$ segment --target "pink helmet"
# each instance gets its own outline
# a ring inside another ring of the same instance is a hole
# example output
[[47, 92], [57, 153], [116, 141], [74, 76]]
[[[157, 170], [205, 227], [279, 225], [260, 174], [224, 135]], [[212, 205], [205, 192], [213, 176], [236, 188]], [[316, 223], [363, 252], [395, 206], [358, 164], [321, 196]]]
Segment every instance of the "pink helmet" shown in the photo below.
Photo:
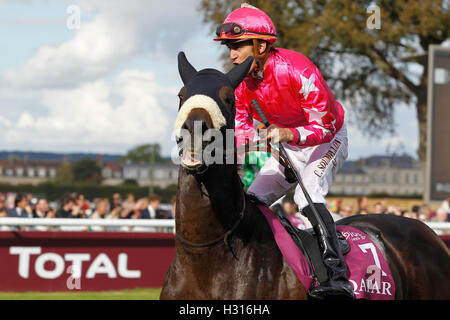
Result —
[[217, 38], [214, 38], [215, 41], [244, 39], [259, 39], [267, 41], [272, 45], [276, 40], [277, 35], [275, 27], [269, 16], [261, 10], [253, 7], [242, 7], [235, 10], [228, 15], [223, 24], [218, 26], [216, 32]]

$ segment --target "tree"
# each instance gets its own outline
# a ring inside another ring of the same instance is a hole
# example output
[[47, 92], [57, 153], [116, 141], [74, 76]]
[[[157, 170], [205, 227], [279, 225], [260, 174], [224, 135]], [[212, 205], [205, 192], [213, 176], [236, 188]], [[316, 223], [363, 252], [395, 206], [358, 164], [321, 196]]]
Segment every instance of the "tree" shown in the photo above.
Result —
[[[263, 10], [271, 17], [277, 28], [278, 36], [277, 45], [300, 52], [309, 57], [319, 68], [338, 99], [346, 102], [349, 108], [355, 116], [360, 128], [369, 136], [377, 138], [384, 132], [395, 133], [393, 113], [395, 107], [402, 103], [415, 105], [419, 129], [419, 142], [418, 155], [424, 170], [425, 164], [427, 137], [426, 127], [427, 119], [427, 51], [430, 44], [440, 44], [449, 38], [450, 22], [448, 7], [448, 1], [428, 0], [417, 1], [399, 0], [378, 0], [372, 12], [368, 5], [374, 2], [355, 0], [276, 0], [256, 0], [249, 3]], [[242, 1], [234, 0], [202, 0], [200, 7], [204, 14], [205, 21], [215, 25], [222, 23], [227, 14], [239, 7]], [[371, 29], [372, 23], [379, 12], [380, 29]]]
[[72, 164], [73, 182], [84, 182], [91, 183], [100, 184], [102, 180], [102, 168], [98, 165], [96, 161], [90, 158], [84, 158]]
[[[125, 162], [128, 160], [135, 163], [148, 163], [152, 160], [152, 156], [154, 162], [162, 162], [163, 160], [160, 154], [161, 150], [161, 145], [157, 144], [146, 144], [140, 145], [128, 151], [126, 155], [120, 159], [121, 162]], [[153, 151], [155, 153], [152, 155]]]
[[54, 180], [55, 183], [60, 184], [72, 184], [73, 182], [73, 175], [72, 168], [71, 164], [66, 161], [65, 161], [57, 168]]

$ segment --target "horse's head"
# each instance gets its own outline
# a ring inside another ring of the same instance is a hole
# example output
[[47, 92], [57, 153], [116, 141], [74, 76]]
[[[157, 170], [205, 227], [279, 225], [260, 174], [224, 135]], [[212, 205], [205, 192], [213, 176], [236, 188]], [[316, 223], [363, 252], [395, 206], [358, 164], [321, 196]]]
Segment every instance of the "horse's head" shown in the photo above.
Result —
[[189, 63], [182, 51], [178, 56], [178, 68], [184, 87], [179, 91], [180, 105], [175, 124], [175, 133], [180, 151], [181, 165], [191, 173], [201, 173], [210, 165], [224, 160], [228, 153], [234, 150], [234, 132], [232, 136], [232, 144], [233, 150], [229, 150], [230, 142], [227, 143], [227, 129], [234, 130], [235, 104], [234, 90], [246, 76], [253, 61], [253, 57], [249, 57], [246, 61], [235, 67], [226, 74], [214, 69], [205, 69], [198, 71]]

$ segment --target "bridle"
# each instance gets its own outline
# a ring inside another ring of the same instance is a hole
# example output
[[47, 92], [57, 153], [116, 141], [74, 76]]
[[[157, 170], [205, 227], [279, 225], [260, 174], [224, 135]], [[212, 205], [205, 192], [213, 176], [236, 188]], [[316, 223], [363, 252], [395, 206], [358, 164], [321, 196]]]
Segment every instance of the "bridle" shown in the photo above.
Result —
[[[182, 237], [177, 233], [175, 235], [178, 240], [185, 245], [194, 248], [205, 248], [213, 246], [222, 243], [222, 242], [228, 246], [235, 257], [234, 253], [228, 241], [229, 238], [237, 228], [244, 217], [246, 206], [246, 198], [244, 189], [242, 189], [242, 202], [241, 209], [239, 213], [239, 217], [237, 221], [233, 225], [230, 229], [214, 240], [203, 243], [197, 243], [191, 242], [187, 240]], [[181, 167], [189, 174], [196, 176], [203, 174], [207, 171], [210, 166], [202, 162], [202, 165], [195, 169], [190, 169], [183, 166]], [[201, 195], [210, 198], [211, 196], [205, 193], [202, 188], [202, 184], [198, 179], [197, 181], [198, 185]], [[231, 155], [225, 149], [224, 155], [225, 161]]]
[[[244, 190], [242, 188], [242, 208], [239, 213], [239, 217], [237, 221], [233, 225], [230, 229], [217, 238], [211, 241], [202, 243], [194, 243], [187, 240], [182, 237], [177, 233], [175, 235], [177, 239], [181, 241], [185, 245], [195, 248], [205, 248], [213, 246], [218, 244], [222, 242], [232, 249], [228, 241], [229, 238], [232, 234], [237, 228], [243, 219], [245, 214], [246, 204], [246, 199]], [[199, 189], [201, 190], [201, 184]], [[233, 251], [231, 250], [233, 254], [234, 255]]]

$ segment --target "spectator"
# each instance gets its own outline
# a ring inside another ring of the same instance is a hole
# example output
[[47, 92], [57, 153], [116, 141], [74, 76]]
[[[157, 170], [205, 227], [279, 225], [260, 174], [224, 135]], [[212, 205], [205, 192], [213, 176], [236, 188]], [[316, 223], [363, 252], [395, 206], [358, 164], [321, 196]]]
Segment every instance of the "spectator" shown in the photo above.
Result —
[[46, 218], [56, 218], [56, 212], [54, 210], [50, 209], [47, 213]]
[[450, 213], [450, 198], [447, 198], [447, 199], [443, 201], [440, 207], [441, 209], [447, 211], [445, 212]]
[[122, 204], [123, 207], [130, 206], [131, 203], [134, 207], [135, 202], [135, 198], [133, 194], [132, 193], [128, 193], [126, 196], [126, 197]]
[[8, 217], [8, 214], [6, 208], [0, 208], [0, 218], [4, 217]]
[[[158, 219], [164, 218], [161, 216], [161, 213], [158, 213], [158, 209], [161, 201], [161, 197], [159, 195], [153, 194], [148, 199], [148, 206], [147, 208], [149, 213], [149, 217], [148, 218], [155, 219], [155, 218]], [[142, 216], [141, 218], [147, 218], [147, 217]]]
[[32, 217], [32, 211], [30, 206], [26, 195], [21, 193], [19, 193], [18, 195], [17, 193], [14, 203], [14, 208], [11, 209], [7, 212], [9, 217], [24, 217], [22, 218]]
[[176, 196], [173, 196], [170, 202], [171, 202], [171, 208], [168, 213], [168, 218], [170, 219], [174, 219], [176, 214]]
[[111, 206], [111, 210], [114, 210], [115, 208], [122, 207], [122, 201], [120, 193], [114, 193], [112, 199]]
[[297, 210], [297, 208], [295, 204], [289, 200], [285, 199], [283, 202], [282, 207], [292, 225], [299, 229], [303, 230], [306, 229], [311, 226], [307, 218], [303, 217]]
[[337, 199], [335, 203], [335, 210], [334, 212], [339, 214], [339, 213], [342, 209], [342, 201], [341, 199]]
[[429, 205], [423, 205], [421, 209], [421, 216], [423, 220], [423, 221], [428, 222], [428, 221], [432, 221], [432, 219], [436, 216], [436, 212], [431, 209]]
[[3, 194], [0, 194], [0, 217], [8, 217], [5, 201], [5, 196], [4, 198]]
[[381, 207], [381, 213], [386, 214], [388, 210], [387, 209], [387, 199], [383, 199], [380, 203]]
[[8, 211], [16, 206], [14, 204], [15, 202], [15, 195], [14, 195], [10, 193], [9, 193], [6, 200], [6, 207], [7, 211]]
[[75, 204], [75, 198], [71, 196], [73, 195], [67, 194], [62, 197], [61, 202], [61, 208], [57, 210], [56, 214], [56, 218], [84, 218], [86, 217], [85, 213], [80, 210], [80, 207]]
[[353, 205], [350, 204], [345, 206], [339, 211], [339, 215], [342, 217], [349, 217], [353, 215]]
[[342, 218], [337, 212], [336, 209], [335, 204], [329, 201], [327, 201], [326, 206], [330, 214], [334, 221], [336, 221]]
[[49, 205], [47, 199], [43, 198], [39, 198], [41, 199], [38, 199], [34, 210], [33, 211], [33, 217], [36, 218], [46, 218], [50, 210]]
[[358, 209], [356, 213], [357, 214], [368, 214], [369, 210], [368, 208], [369, 206], [369, 200], [367, 196], [361, 196], [363, 197], [358, 197], [357, 204], [358, 202]]
[[377, 214], [381, 214], [385, 213], [383, 211], [383, 207], [382, 203], [378, 202], [379, 203], [376, 203], [374, 207], [374, 211], [373, 213]]
[[356, 214], [365, 215], [369, 214], [368, 210], [364, 209], [360, 209], [358, 213]]
[[0, 194], [0, 217], [8, 217], [6, 204], [5, 201], [5, 196], [2, 194]]
[[149, 202], [147, 197], [141, 197], [135, 204], [135, 206], [131, 215], [130, 218], [135, 219], [140, 219], [138, 218], [146, 219], [150, 219], [149, 204]]
[[128, 193], [125, 200], [122, 204], [122, 210], [120, 210], [119, 215], [120, 218], [130, 218], [134, 211], [136, 204], [135, 199], [133, 194], [129, 193]]
[[90, 208], [89, 203], [85, 198], [86, 197], [82, 194], [78, 194], [76, 197], [76, 206], [78, 206], [80, 208], [80, 212], [83, 212], [84, 215], [89, 216], [90, 216], [92, 212]]
[[450, 221], [449, 214], [444, 208], [440, 207], [441, 208], [438, 208], [436, 212], [436, 216], [434, 220], [436, 222], [448, 222]]
[[61, 202], [61, 207], [57, 210], [55, 214], [56, 218], [71, 218], [72, 216], [72, 209], [74, 205], [74, 200], [70, 195], [66, 194], [62, 197]]
[[404, 216], [405, 212], [402, 210], [400, 206], [391, 206], [391, 209], [390, 207], [389, 213], [399, 216]]
[[121, 216], [121, 212], [125, 209], [121, 207], [117, 207], [113, 209], [112, 209], [106, 217], [108, 219], [119, 219]]
[[108, 215], [109, 204], [107, 199], [106, 198], [102, 198], [97, 201], [95, 211], [91, 214], [90, 218], [95, 219], [103, 219], [107, 217]]
[[416, 205], [414, 205], [411, 210], [411, 212], [412, 218], [417, 219], [421, 218], [420, 217], [420, 206]]

